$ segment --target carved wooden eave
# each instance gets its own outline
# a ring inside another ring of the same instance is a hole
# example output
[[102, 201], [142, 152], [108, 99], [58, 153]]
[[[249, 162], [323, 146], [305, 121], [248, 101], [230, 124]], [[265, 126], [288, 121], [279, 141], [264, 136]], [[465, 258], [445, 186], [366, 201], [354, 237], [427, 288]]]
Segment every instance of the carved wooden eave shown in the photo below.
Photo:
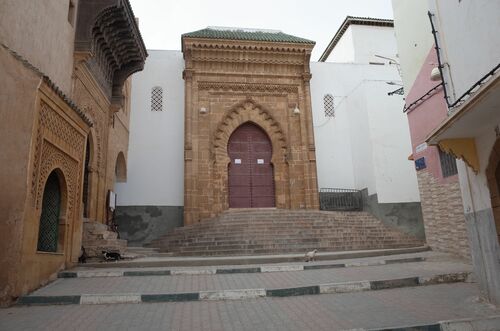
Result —
[[132, 74], [143, 69], [145, 60], [148, 55], [128, 0], [80, 0], [79, 5], [75, 41], [75, 52], [89, 54], [87, 64], [108, 97], [114, 110], [123, 106], [123, 98], [122, 91], [125, 80]]

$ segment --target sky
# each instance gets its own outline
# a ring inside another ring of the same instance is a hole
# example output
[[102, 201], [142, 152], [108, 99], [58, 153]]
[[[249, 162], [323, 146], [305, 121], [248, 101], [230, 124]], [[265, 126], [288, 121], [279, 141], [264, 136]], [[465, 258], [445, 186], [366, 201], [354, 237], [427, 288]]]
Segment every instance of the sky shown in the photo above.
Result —
[[139, 25], [142, 36], [148, 49], [157, 49], [180, 50], [181, 46], [181, 34], [202, 29], [208, 26], [236, 27], [280, 30], [286, 33], [316, 41], [316, 45], [313, 51], [312, 60], [316, 62], [347, 15], [380, 18], [393, 18], [391, 0], [249, 0], [245, 1], [235, 0], [130, 0], [135, 16], [139, 18]]

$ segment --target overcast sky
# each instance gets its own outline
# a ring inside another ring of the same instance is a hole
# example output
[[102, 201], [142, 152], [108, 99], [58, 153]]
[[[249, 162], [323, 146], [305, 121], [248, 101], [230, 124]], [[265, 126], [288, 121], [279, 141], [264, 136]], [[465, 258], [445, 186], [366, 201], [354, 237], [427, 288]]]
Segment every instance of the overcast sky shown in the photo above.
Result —
[[134, 13], [139, 19], [139, 24], [142, 35], [148, 49], [170, 49], [179, 50], [181, 46], [181, 34], [212, 26], [238, 27], [281, 30], [286, 33], [317, 41], [313, 53], [312, 60], [316, 62], [347, 15], [356, 16], [365, 16], [377, 18], [393, 18], [391, 0], [249, 0], [245, 1], [233, 0], [130, 0]]

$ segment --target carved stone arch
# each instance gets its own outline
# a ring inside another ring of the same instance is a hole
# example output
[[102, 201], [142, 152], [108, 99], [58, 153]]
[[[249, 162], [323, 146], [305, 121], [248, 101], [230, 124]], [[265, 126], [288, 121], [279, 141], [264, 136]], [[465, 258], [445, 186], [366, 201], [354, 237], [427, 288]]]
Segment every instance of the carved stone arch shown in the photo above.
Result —
[[212, 146], [212, 155], [215, 162], [229, 163], [229, 159], [227, 155], [227, 145], [230, 137], [234, 130], [244, 123], [249, 122], [255, 123], [265, 131], [271, 140], [273, 149], [273, 158], [271, 162], [284, 161], [287, 147], [287, 142], [285, 134], [279, 123], [274, 118], [267, 109], [250, 99], [245, 99], [234, 106], [225, 114], [215, 131]]
[[40, 209], [44, 186], [45, 183], [48, 177], [55, 169], [59, 169], [60, 173], [64, 175], [64, 179], [66, 184], [66, 195], [67, 199], [65, 215], [68, 220], [70, 220], [75, 211], [75, 194], [80, 191], [80, 171], [77, 162], [63, 153], [57, 148], [49, 143], [45, 142], [44, 145], [42, 155], [42, 163], [40, 170], [37, 193], [36, 200], [36, 205], [37, 209]]
[[66, 222], [68, 206], [68, 192], [67, 177], [63, 169], [56, 166], [50, 170], [48, 174], [41, 183], [43, 203], [40, 207], [38, 218], [37, 250], [47, 252], [64, 252], [66, 240]]
[[287, 208], [289, 199], [286, 199], [289, 193], [287, 189], [288, 177], [288, 166], [286, 158], [287, 149], [288, 145], [286, 136], [280, 124], [271, 114], [268, 110], [249, 98], [236, 104], [224, 115], [213, 133], [211, 143], [212, 171], [212, 176], [213, 186], [218, 188], [216, 192], [213, 192], [211, 202], [213, 210], [216, 214], [229, 208], [228, 193], [228, 165], [230, 162], [227, 149], [228, 144], [231, 134], [239, 127], [243, 124], [250, 122], [260, 127], [268, 136], [271, 142], [273, 152], [271, 162], [273, 164], [274, 174], [276, 205], [277, 208]]
[[92, 138], [91, 145], [92, 143], [91, 149], [92, 153], [91, 165], [93, 169], [100, 170], [104, 170], [104, 162], [102, 162], [103, 158], [103, 152], [102, 145], [103, 147], [102, 137], [104, 133], [103, 123], [104, 119], [100, 111], [96, 110], [92, 107], [86, 104], [83, 108], [86, 115], [91, 118], [91, 119], [94, 124], [91, 128], [89, 134]]
[[118, 182], [126, 182], [127, 178], [126, 160], [125, 157], [124, 152], [120, 151], [117, 156], [115, 164], [115, 183]]

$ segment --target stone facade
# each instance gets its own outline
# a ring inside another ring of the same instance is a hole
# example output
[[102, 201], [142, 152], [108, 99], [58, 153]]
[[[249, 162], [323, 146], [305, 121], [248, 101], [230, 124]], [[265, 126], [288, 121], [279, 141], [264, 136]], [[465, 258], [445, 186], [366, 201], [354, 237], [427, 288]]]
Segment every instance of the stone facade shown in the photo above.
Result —
[[[0, 304], [8, 303], [13, 297], [36, 288], [58, 270], [77, 261], [80, 249], [81, 225], [81, 196], [85, 141], [91, 124], [82, 114], [51, 81], [11, 50], [5, 47], [0, 47], [0, 70], [4, 75], [2, 90], [7, 93], [8, 98], [2, 98], [1, 109], [2, 123], [0, 127], [0, 139], [3, 143], [0, 182], [4, 189], [0, 195], [1, 241], [0, 270]], [[60, 186], [61, 199], [57, 229], [57, 250], [53, 252], [38, 252], [37, 247], [44, 189], [48, 178], [52, 173], [56, 173]], [[9, 84], [15, 81], [23, 84]]]
[[427, 243], [432, 249], [457, 255], [470, 260], [471, 258], [465, 219], [462, 206], [462, 200], [460, 186], [455, 174], [453, 180], [443, 181], [439, 181], [434, 177], [432, 173], [426, 170], [420, 170], [417, 173], [421, 198], [421, 203], [424, 220], [425, 233]]
[[[10, 17], [0, 21], [0, 71], [2, 78], [0, 85], [0, 140], [3, 146], [0, 158], [0, 184], [4, 189], [0, 195], [0, 305], [10, 303], [18, 296], [33, 290], [54, 277], [59, 270], [73, 266], [78, 260], [82, 243], [84, 214], [101, 223], [107, 223], [109, 216], [106, 200], [107, 192], [113, 189], [117, 168], [121, 179], [126, 178], [126, 153], [128, 141], [128, 125], [130, 84], [126, 81], [132, 73], [142, 69], [147, 54], [127, 0], [112, 0], [63, 2], [49, 0], [44, 5], [27, 1], [16, 1], [16, 5], [0, 4], [0, 17]], [[30, 22], [26, 24], [10, 24], [12, 20]], [[88, 190], [88, 203], [84, 203], [83, 193]], [[37, 15], [43, 15], [44, 20], [39, 20]], [[41, 11], [34, 11], [34, 6]]]
[[[276, 208], [319, 209], [318, 202], [314, 139], [311, 113], [309, 60], [314, 43], [294, 43], [245, 40], [217, 39], [191, 37], [183, 35], [182, 44], [185, 61], [184, 79], [185, 83], [185, 195], [184, 224], [187, 225], [217, 215], [228, 208], [228, 165], [230, 161], [227, 152], [227, 143], [232, 132], [245, 122], [254, 122], [266, 132], [272, 142]], [[300, 113], [294, 112], [295, 107]]]

